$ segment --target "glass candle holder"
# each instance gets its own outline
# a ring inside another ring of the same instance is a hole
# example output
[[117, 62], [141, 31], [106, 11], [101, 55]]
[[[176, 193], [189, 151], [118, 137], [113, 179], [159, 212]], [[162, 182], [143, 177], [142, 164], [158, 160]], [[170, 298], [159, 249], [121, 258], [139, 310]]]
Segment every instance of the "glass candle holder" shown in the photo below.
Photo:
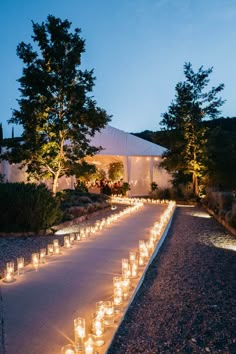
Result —
[[53, 241], [53, 245], [54, 247], [58, 247], [59, 245], [59, 240], [58, 239], [54, 239]]
[[96, 303], [96, 312], [97, 316], [99, 319], [103, 319], [105, 314], [105, 308], [106, 310], [105, 303], [104, 301], [100, 301]]
[[80, 232], [77, 232], [76, 235], [76, 240], [79, 241], [81, 240], [81, 237]]
[[121, 288], [114, 288], [113, 291], [113, 299], [115, 308], [115, 312], [120, 312], [121, 307], [123, 303], [123, 289]]
[[93, 337], [92, 335], [88, 335], [88, 336], [84, 344], [84, 353], [87, 354], [94, 354], [94, 342]]
[[114, 309], [114, 305], [113, 301], [106, 301], [105, 304], [105, 310], [104, 325], [106, 326], [110, 326], [114, 325], [114, 315], [115, 311]]
[[123, 259], [122, 260], [122, 275], [126, 275], [129, 276], [130, 270], [129, 259], [125, 259], [127, 258]]
[[136, 278], [138, 275], [138, 262], [139, 261], [135, 260], [131, 262], [130, 267], [131, 274], [131, 278]]
[[123, 277], [122, 280], [122, 284], [123, 294], [124, 298], [127, 298], [128, 294], [129, 296], [130, 286], [130, 281], [129, 277]]
[[53, 252], [55, 255], [59, 255], [61, 253], [60, 246], [59, 244], [58, 246], [54, 246], [54, 251]]
[[14, 262], [7, 262], [6, 264], [6, 268], [4, 272], [4, 282], [9, 283], [15, 281], [14, 272]]
[[42, 248], [42, 250], [41, 248], [39, 254], [40, 256], [40, 263], [42, 264], [46, 263], [46, 248]]
[[32, 258], [32, 264], [36, 271], [37, 270], [38, 270], [40, 260], [39, 255], [39, 253], [32, 253], [31, 260]]
[[13, 273], [14, 275], [14, 270], [15, 268], [14, 263], [12, 260], [11, 262], [7, 262], [6, 265], [6, 269], [9, 273]]
[[129, 254], [129, 261], [131, 262], [136, 260], [137, 258], [137, 252], [133, 251], [130, 251]]
[[92, 319], [92, 332], [94, 335], [94, 342], [95, 346], [102, 346], [104, 343], [103, 337], [104, 331], [104, 324], [103, 319], [100, 319], [98, 318], [96, 313], [94, 313]]
[[75, 240], [75, 234], [73, 233], [71, 233], [69, 237], [70, 243], [73, 244]]
[[113, 287], [116, 288], [122, 288], [123, 284], [122, 285], [123, 280], [122, 277], [116, 276], [114, 277], [113, 278]]
[[75, 346], [71, 344], [66, 344], [68, 345], [63, 346], [61, 350], [61, 354], [76, 354], [76, 350]]
[[86, 326], [85, 319], [80, 317], [79, 317], [74, 320], [74, 335], [76, 346], [77, 351], [82, 351], [84, 346], [84, 340], [86, 336]]
[[18, 257], [17, 260], [17, 274], [19, 275], [23, 275], [24, 273], [24, 257]]
[[68, 249], [71, 248], [70, 237], [68, 236], [64, 236], [64, 247]]
[[47, 249], [47, 254], [48, 256], [52, 256], [54, 251], [54, 245], [52, 244], [48, 244]]

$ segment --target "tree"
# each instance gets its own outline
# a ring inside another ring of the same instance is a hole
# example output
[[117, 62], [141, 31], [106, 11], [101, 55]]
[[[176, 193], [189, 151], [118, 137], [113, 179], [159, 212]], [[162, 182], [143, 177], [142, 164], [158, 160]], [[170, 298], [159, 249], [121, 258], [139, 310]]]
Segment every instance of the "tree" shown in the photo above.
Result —
[[174, 179], [174, 183], [187, 182], [191, 180], [193, 193], [196, 197], [199, 193], [199, 178], [203, 177], [207, 170], [207, 161], [208, 155], [206, 147], [207, 141], [206, 133], [207, 129], [203, 126], [202, 121], [208, 118], [217, 118], [220, 112], [219, 108], [223, 105], [224, 101], [216, 96], [225, 88], [223, 84], [213, 87], [208, 91], [206, 91], [209, 81], [209, 76], [212, 72], [213, 68], [204, 70], [202, 65], [195, 74], [190, 63], [185, 63], [184, 67], [185, 81], [177, 83], [176, 88], [175, 100], [170, 105], [167, 112], [163, 114], [161, 124], [165, 130], [172, 132], [172, 141], [169, 149], [164, 156], [165, 158], [162, 164], [168, 171], [172, 173]]
[[58, 178], [65, 174], [70, 176], [86, 155], [93, 155], [100, 150], [90, 145], [90, 138], [98, 131], [106, 125], [110, 118], [104, 110], [96, 106], [96, 102], [91, 95], [95, 79], [93, 75], [93, 70], [89, 71], [80, 69], [82, 54], [85, 50], [85, 42], [80, 36], [80, 29], [76, 27], [73, 33], [70, 32], [71, 23], [67, 20], [63, 21], [49, 14], [46, 22], [41, 24], [33, 23], [33, 33], [32, 38], [38, 47], [34, 50], [31, 44], [20, 43], [17, 48], [17, 54], [24, 64], [23, 75], [19, 80], [21, 97], [18, 101], [20, 108], [13, 111], [13, 117], [7, 122], [15, 124], [19, 124], [23, 126], [22, 142], [12, 147], [4, 157], [11, 162], [20, 162], [22, 167], [27, 165], [27, 173], [37, 179], [48, 178], [53, 178], [53, 193], [56, 193]]

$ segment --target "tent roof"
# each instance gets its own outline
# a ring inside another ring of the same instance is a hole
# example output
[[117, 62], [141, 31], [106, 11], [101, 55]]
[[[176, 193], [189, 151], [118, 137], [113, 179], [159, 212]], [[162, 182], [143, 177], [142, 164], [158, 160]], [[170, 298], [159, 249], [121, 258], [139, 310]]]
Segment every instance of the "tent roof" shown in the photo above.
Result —
[[99, 133], [98, 131], [92, 139], [91, 137], [91, 145], [98, 147], [102, 145], [103, 149], [99, 154], [102, 155], [110, 155], [133, 156], [161, 156], [166, 149], [163, 147], [140, 138], [128, 133], [121, 130], [108, 125], [103, 129]]

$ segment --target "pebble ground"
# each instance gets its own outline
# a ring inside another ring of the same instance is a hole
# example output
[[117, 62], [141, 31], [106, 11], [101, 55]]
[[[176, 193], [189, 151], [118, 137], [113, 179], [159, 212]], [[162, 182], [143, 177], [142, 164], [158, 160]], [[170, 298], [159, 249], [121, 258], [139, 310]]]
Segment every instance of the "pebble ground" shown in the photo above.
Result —
[[211, 217], [202, 209], [195, 207], [178, 207], [165, 242], [161, 250], [150, 267], [143, 283], [125, 317], [107, 354], [125, 354], [140, 353], [144, 354], [167, 353], [215, 353], [232, 354], [236, 352], [236, 237], [227, 232], [215, 219]]

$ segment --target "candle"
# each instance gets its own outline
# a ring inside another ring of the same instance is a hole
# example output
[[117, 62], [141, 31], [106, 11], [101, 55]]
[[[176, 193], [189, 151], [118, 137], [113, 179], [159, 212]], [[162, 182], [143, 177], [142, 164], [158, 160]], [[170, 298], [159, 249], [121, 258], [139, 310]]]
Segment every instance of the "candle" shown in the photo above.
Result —
[[130, 262], [135, 261], [137, 258], [137, 253], [134, 251], [130, 251], [129, 254], [129, 258]]
[[74, 345], [70, 344], [66, 344], [68, 345], [63, 346], [61, 350], [61, 353], [64, 354], [76, 354], [76, 350]]
[[64, 239], [64, 247], [67, 248], [71, 248], [71, 245], [69, 236], [65, 236]]
[[46, 250], [47, 249], [44, 248], [40, 249], [40, 254], [39, 252], [40, 256], [40, 263], [42, 264], [46, 262]]
[[47, 251], [48, 256], [52, 256], [53, 254], [54, 249], [54, 245], [52, 244], [48, 244], [47, 249], [48, 253]]
[[105, 313], [105, 303], [104, 301], [100, 301], [96, 303], [96, 309], [97, 317], [101, 319], [104, 317]]
[[69, 237], [70, 243], [73, 244], [75, 239], [75, 234], [73, 233], [71, 233]]
[[93, 354], [94, 352], [94, 339], [93, 341], [92, 335], [89, 335], [86, 341], [85, 342], [84, 348], [85, 354]]
[[104, 341], [102, 337], [104, 333], [104, 324], [103, 320], [98, 318], [97, 315], [97, 313], [94, 313], [92, 319], [92, 331], [94, 335], [95, 339], [94, 343], [96, 347], [97, 346], [102, 346], [104, 343]]
[[53, 245], [54, 247], [58, 247], [59, 245], [59, 240], [58, 239], [54, 239], [53, 241]]
[[75, 339], [76, 347], [78, 351], [82, 351], [84, 346], [84, 340], [86, 336], [86, 328], [85, 319], [80, 317], [79, 317], [74, 320], [74, 335]]
[[105, 304], [105, 312], [104, 325], [108, 326], [112, 326], [114, 323], [114, 305], [113, 301], [106, 301]]
[[12, 272], [8, 269], [6, 268], [4, 272], [4, 282], [9, 283], [15, 281], [14, 274], [14, 272]]
[[131, 275], [130, 268], [129, 260], [127, 259], [122, 259], [122, 275], [129, 276]]
[[32, 264], [36, 271], [37, 269], [38, 271], [39, 263], [39, 259], [40, 261], [39, 257], [39, 253], [32, 253]]
[[17, 273], [18, 275], [22, 275], [24, 272], [24, 257], [18, 257], [17, 260]]

